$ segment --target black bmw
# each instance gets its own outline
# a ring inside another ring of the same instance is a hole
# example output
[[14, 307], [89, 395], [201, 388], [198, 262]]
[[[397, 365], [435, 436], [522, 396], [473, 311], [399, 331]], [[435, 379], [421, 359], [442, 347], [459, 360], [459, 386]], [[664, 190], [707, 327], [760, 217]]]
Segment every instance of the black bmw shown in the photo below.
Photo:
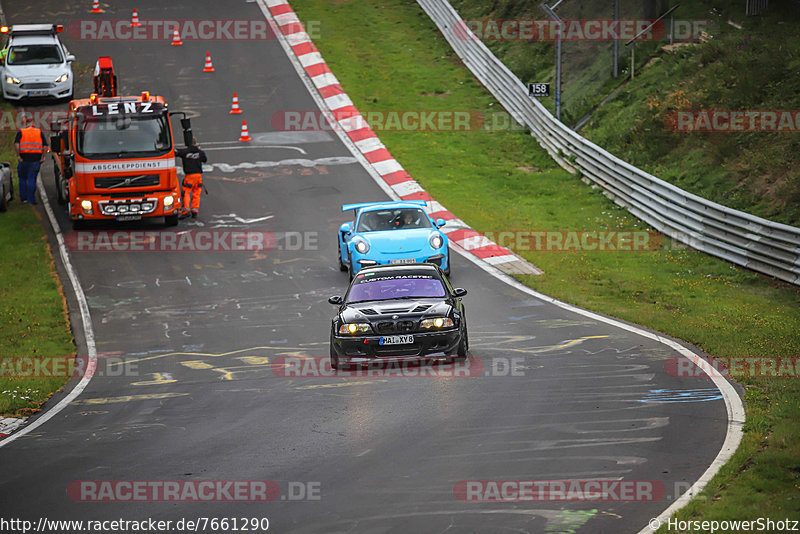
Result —
[[379, 358], [396, 359], [448, 356], [465, 359], [469, 345], [466, 318], [461, 298], [468, 293], [462, 288], [453, 288], [438, 266], [430, 264], [410, 264], [406, 265], [386, 265], [363, 268], [357, 273], [344, 297], [336, 296], [329, 298], [330, 303], [338, 306], [338, 313], [332, 321], [330, 340], [331, 365], [335, 370], [341, 365], [373, 362]]

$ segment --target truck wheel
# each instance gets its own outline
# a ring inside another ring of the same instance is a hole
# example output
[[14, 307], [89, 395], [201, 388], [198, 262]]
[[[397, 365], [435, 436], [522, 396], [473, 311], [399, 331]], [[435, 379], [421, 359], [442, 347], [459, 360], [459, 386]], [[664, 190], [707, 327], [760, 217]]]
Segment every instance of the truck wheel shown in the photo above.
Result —
[[57, 203], [60, 205], [64, 205], [66, 202], [61, 185], [61, 175], [59, 167], [54, 163], [54, 176], [55, 184], [57, 195]]
[[179, 218], [177, 213], [172, 215], [168, 215], [164, 217], [165, 221], [165, 226], [169, 227], [173, 227], [178, 225]]
[[7, 207], [6, 192], [4, 187], [0, 186], [0, 212], [5, 212], [7, 211]]

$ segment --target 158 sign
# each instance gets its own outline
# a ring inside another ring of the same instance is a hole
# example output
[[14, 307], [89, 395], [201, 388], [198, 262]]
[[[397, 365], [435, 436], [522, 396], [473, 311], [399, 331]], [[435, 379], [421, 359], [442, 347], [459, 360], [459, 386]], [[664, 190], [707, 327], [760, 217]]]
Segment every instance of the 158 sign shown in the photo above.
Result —
[[529, 92], [529, 96], [536, 97], [550, 97], [550, 83], [529, 83], [528, 86]]

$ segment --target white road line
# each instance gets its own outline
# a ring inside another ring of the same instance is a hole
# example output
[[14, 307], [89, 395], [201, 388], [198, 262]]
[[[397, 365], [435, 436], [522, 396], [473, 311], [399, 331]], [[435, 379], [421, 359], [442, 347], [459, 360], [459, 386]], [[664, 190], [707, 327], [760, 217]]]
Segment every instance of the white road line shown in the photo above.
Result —
[[[731, 383], [721, 377], [708, 375], [713, 383], [722, 393], [728, 416], [728, 424], [725, 440], [718, 454], [707, 469], [687, 491], [657, 517], [662, 523], [673, 514], [688, 503], [692, 497], [700, 492], [735, 452], [742, 438], [745, 415], [743, 404]], [[569, 304], [540, 293], [528, 287], [486, 262], [467, 252], [456, 244], [451, 243], [452, 250], [496, 278], [525, 293], [543, 301], [580, 315], [630, 332], [661, 343], [683, 355], [705, 371], [704, 360], [698, 355], [676, 342], [657, 334]], [[258, 0], [258, 4], [267, 20], [272, 26], [280, 43], [303, 83], [319, 108], [324, 112], [330, 111], [318, 93], [305, 70], [275, 23], [270, 13], [265, 0]], [[400, 200], [399, 196], [389, 187], [366, 160], [355, 145], [345, 133], [336, 128], [335, 132], [373, 179], [393, 200]], [[645, 534], [652, 532], [647, 525], [637, 534]], [[320, 55], [316, 54], [315, 59], [325, 62]]]
[[79, 280], [70, 260], [64, 242], [62, 233], [49, 202], [40, 174], [37, 178], [37, 185], [43, 205], [56, 238], [61, 259], [78, 302], [89, 361], [84, 375], [69, 393], [55, 405], [40, 415], [36, 420], [9, 436], [0, 441], [0, 448], [31, 432], [45, 423], [65, 408], [82, 393], [89, 383], [97, 367], [97, 357], [94, 333], [90, 312], [86, 298]]

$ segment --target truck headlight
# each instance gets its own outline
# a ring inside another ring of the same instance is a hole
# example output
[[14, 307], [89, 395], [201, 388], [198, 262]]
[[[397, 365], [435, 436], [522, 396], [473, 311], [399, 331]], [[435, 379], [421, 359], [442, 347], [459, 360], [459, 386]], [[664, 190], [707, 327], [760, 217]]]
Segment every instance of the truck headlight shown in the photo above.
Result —
[[91, 211], [92, 209], [92, 205], [91, 201], [87, 200], [83, 200], [82, 202], [81, 200], [81, 206], [84, 211]]
[[65, 73], [63, 74], [57, 78], [55, 80], [56, 83], [66, 82], [69, 78], [69, 73]]
[[444, 243], [444, 241], [441, 235], [439, 234], [435, 234], [431, 236], [430, 241], [431, 246], [435, 249], [438, 249], [442, 247]]
[[368, 252], [370, 248], [369, 244], [364, 240], [360, 240], [355, 243], [355, 248], [359, 253], [364, 254]]
[[6, 83], [10, 84], [14, 84], [17, 85], [21, 83], [22, 82], [18, 79], [12, 76], [7, 76], [6, 79]]
[[167, 208], [168, 208], [172, 206], [174, 202], [174, 198], [171, 196], [167, 196], [165, 197], [164, 198], [164, 207]]

